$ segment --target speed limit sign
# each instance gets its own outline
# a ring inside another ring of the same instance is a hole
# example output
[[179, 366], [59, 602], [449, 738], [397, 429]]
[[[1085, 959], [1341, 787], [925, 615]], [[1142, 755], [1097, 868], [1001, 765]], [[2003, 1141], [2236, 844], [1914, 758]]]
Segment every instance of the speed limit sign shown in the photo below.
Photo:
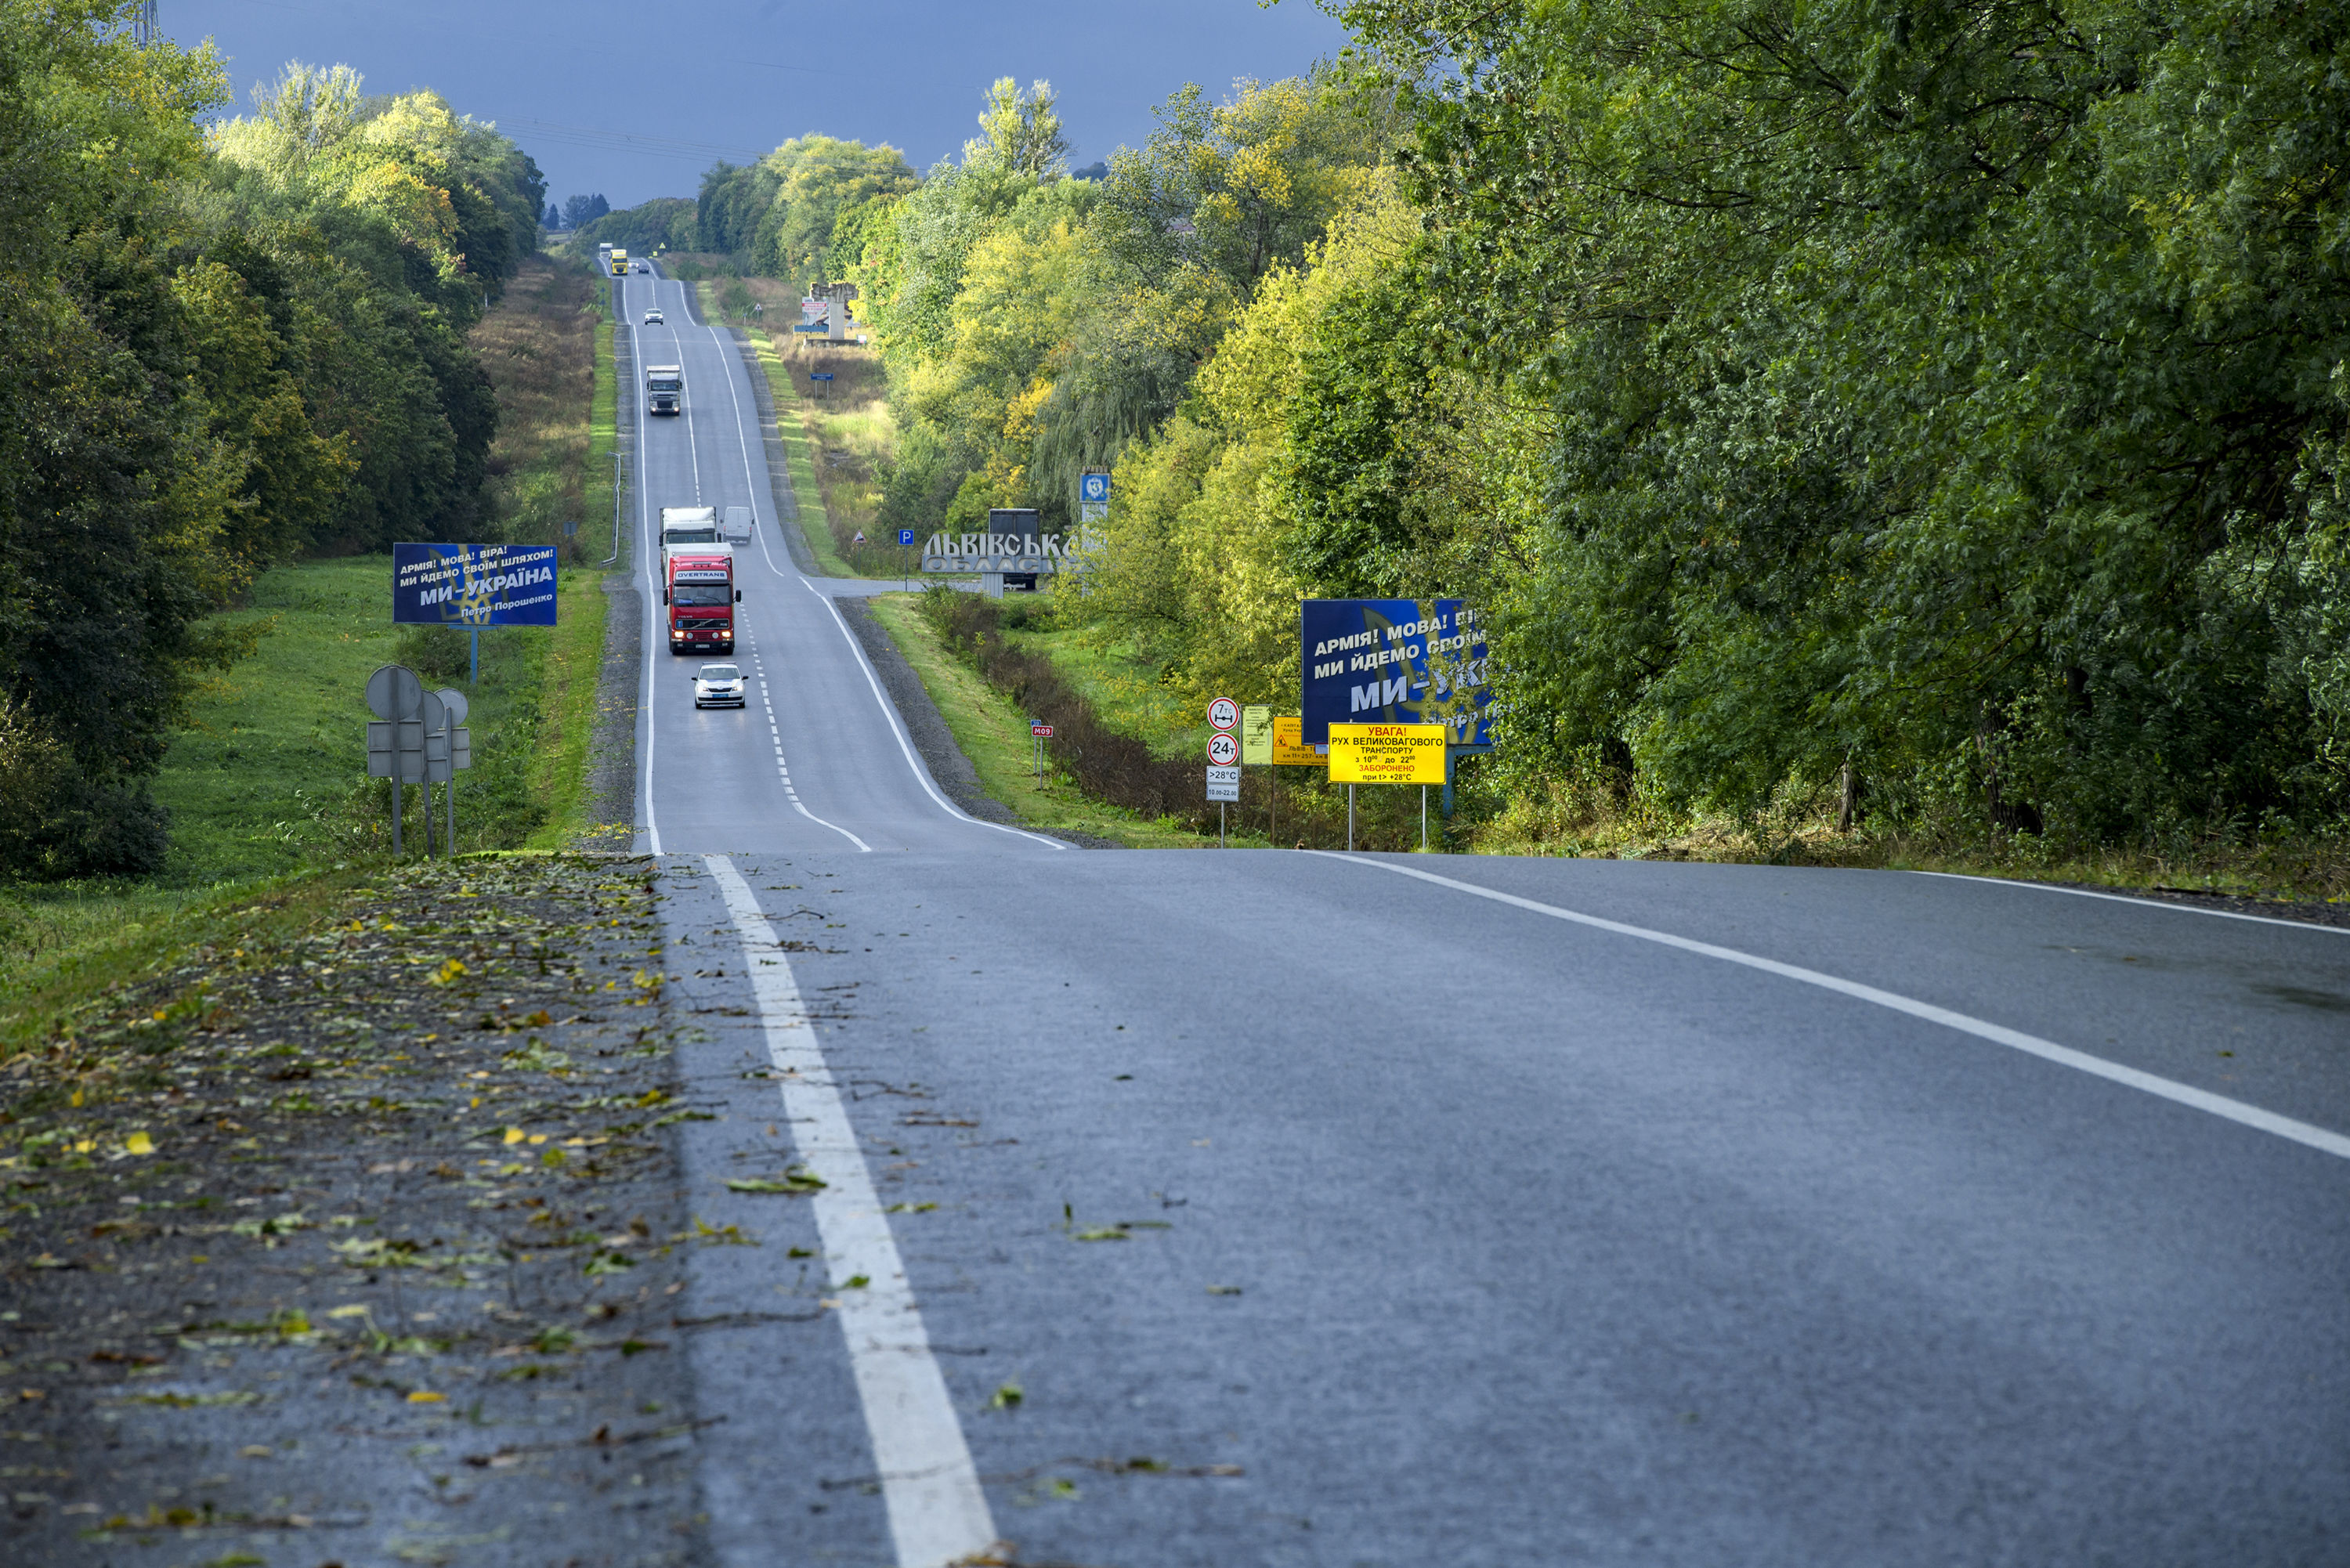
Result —
[[1207, 755], [1211, 765], [1222, 767], [1236, 765], [1241, 758], [1238, 739], [1231, 733], [1220, 732], [1211, 735], [1208, 743]]
[[1212, 729], [1219, 732], [1230, 732], [1237, 728], [1241, 717], [1239, 706], [1231, 698], [1220, 697], [1213, 700], [1209, 707], [1209, 721]]

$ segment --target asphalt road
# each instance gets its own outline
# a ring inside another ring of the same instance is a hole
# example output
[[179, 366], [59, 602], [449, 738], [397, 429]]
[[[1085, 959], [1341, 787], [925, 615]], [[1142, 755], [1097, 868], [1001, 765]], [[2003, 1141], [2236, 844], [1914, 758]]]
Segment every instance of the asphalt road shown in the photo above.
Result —
[[665, 857], [671, 992], [701, 1121], [686, 1141], [693, 1211], [763, 1242], [697, 1252], [685, 1303], [695, 1316], [703, 1502], [727, 1563], [936, 1564], [1009, 1542], [985, 1560], [1113, 1565], [1939, 1564], [2350, 1564], [2350, 932], [1952, 877], [1760, 867], [1234, 852], [1080, 852], [962, 816], [933, 789], [826, 593], [794, 571], [775, 528], [748, 387], [730, 337], [686, 324], [679, 284], [629, 279], [626, 320], [658, 289], [671, 326], [639, 331], [639, 365], [677, 349], [691, 412], [644, 432], [645, 502], [754, 505], [741, 659], [757, 677], [747, 711], [693, 712], [687, 661], [650, 651], [639, 757], [639, 846]]

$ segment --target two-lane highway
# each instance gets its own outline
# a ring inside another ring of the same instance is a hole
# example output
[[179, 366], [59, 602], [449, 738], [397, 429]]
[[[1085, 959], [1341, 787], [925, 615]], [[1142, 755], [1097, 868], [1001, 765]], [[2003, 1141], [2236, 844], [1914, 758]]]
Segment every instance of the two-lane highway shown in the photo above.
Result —
[[2350, 932], [1952, 877], [1760, 867], [1252, 852], [1078, 853], [962, 816], [935, 793], [823, 589], [795, 572], [776, 534], [753, 401], [733, 342], [690, 321], [677, 284], [629, 279], [625, 321], [658, 295], [671, 325], [636, 331], [638, 358], [685, 366], [690, 413], [643, 432], [639, 570], [660, 504], [751, 505], [741, 660], [759, 677], [747, 711], [692, 712], [689, 671], [649, 625], [638, 820], [663, 867], [671, 1019], [694, 1120], [680, 1127], [695, 1214], [758, 1243], [701, 1247], [675, 1316], [698, 1383], [702, 1499], [720, 1560], [731, 1563], [1432, 1564], [2332, 1564], [2350, 1550]]
[[[684, 282], [636, 275], [615, 281], [615, 298], [640, 378], [647, 364], [680, 364], [686, 382], [681, 416], [648, 416], [641, 386], [624, 389], [639, 431], [633, 561], [647, 610], [638, 732], [638, 847], [650, 854], [847, 845], [861, 851], [970, 848], [1046, 854], [1066, 846], [967, 817], [936, 790], [827, 594], [794, 566], [776, 518], [755, 399], [739, 348], [730, 333], [693, 319]], [[736, 659], [750, 678], [752, 700], [744, 711], [693, 709], [691, 677], [710, 656], [669, 654], [658, 578], [660, 509], [679, 505], [747, 506], [754, 519], [753, 543], [737, 550], [740, 605]], [[657, 306], [664, 322], [648, 326], [642, 317]]]

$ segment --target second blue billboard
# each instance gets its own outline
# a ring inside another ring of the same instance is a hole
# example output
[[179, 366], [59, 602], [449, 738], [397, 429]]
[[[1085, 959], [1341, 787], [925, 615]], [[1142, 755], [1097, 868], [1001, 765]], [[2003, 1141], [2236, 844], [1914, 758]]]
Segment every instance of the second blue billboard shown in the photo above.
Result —
[[1301, 743], [1326, 745], [1330, 722], [1445, 723], [1454, 746], [1489, 746], [1487, 651], [1475, 613], [1457, 599], [1308, 599], [1301, 605]]

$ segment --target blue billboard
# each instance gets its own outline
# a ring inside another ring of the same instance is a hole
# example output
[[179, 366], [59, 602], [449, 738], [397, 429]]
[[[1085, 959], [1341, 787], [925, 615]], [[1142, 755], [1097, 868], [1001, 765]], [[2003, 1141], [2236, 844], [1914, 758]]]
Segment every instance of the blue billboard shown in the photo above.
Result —
[[1476, 613], [1456, 599], [1308, 599], [1301, 604], [1301, 744], [1327, 745], [1330, 722], [1443, 723], [1451, 727], [1452, 746], [1489, 747], [1487, 650]]
[[500, 626], [554, 626], [556, 622], [556, 548], [550, 546], [401, 543], [394, 545], [393, 619], [396, 624], [449, 625], [476, 628]]

